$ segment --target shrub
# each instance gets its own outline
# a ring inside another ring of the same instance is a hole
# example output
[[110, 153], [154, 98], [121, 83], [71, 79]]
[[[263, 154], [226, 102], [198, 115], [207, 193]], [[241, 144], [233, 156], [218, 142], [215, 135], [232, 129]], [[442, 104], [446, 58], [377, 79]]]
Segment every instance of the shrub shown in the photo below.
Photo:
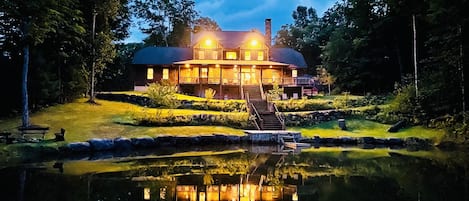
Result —
[[187, 115], [180, 115], [176, 116], [171, 114], [165, 115], [146, 115], [146, 114], [135, 116], [135, 121], [137, 125], [144, 126], [180, 126], [191, 125], [195, 126], [208, 125], [217, 125], [230, 127], [237, 128], [246, 128], [249, 124], [249, 113], [223, 113], [218, 115], [213, 114]]
[[211, 88], [207, 88], [206, 90], [205, 88], [205, 97], [208, 101], [209, 100], [213, 99], [216, 93], [216, 92], [215, 90]]
[[163, 82], [159, 83], [153, 83], [148, 86], [147, 92], [148, 96], [156, 107], [177, 108], [180, 104], [175, 95], [177, 91], [177, 87], [167, 82]]
[[267, 91], [266, 96], [267, 100], [271, 101], [276, 100], [280, 100], [281, 95], [282, 95], [284, 90], [282, 89], [284, 88], [280, 88], [278, 84], [275, 82], [273, 85], [273, 89]]

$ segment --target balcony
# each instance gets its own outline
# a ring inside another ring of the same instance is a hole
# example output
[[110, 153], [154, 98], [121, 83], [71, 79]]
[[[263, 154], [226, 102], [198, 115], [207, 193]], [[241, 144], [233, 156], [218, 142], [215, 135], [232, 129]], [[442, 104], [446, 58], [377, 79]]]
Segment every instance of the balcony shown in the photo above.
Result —
[[[220, 77], [209, 77], [205, 78], [197, 77], [180, 77], [179, 84], [212, 84], [235, 85], [241, 84], [239, 78], [235, 78], [231, 79], [227, 78], [222, 78], [220, 83]], [[282, 78], [284, 79], [278, 78], [264, 78], [261, 80], [263, 85], [270, 85], [276, 83], [280, 85], [287, 86], [310, 86], [314, 84], [313, 80], [309, 78]], [[258, 85], [258, 80], [242, 80], [243, 85]]]

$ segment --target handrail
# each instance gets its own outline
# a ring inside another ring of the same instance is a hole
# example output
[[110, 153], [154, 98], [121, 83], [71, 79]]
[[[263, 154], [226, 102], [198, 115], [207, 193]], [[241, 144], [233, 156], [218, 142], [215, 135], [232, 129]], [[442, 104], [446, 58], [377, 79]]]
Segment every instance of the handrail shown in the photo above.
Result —
[[[259, 130], [263, 129], [263, 120], [262, 118], [255, 107], [253, 103], [249, 102], [249, 107], [253, 110], [256, 117], [256, 120], [254, 121], [256, 126], [258, 129]], [[256, 121], [259, 120], [259, 123]]]
[[274, 105], [276, 104], [272, 102], [273, 107], [275, 112], [275, 115], [280, 122], [281, 122], [282, 128], [283, 129], [285, 129], [285, 121], [283, 117], [283, 114], [280, 112], [279, 111], [276, 105]]

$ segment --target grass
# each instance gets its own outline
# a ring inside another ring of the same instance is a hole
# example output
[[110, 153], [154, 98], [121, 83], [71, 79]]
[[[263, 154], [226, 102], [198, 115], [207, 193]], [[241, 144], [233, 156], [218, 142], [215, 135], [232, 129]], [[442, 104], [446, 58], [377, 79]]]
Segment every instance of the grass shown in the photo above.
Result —
[[400, 138], [415, 137], [429, 139], [433, 140], [436, 142], [440, 142], [444, 135], [444, 131], [435, 129], [429, 129], [419, 126], [408, 128], [402, 129], [396, 133], [390, 133], [386, 131], [392, 125], [383, 124], [371, 121], [359, 119], [346, 119], [347, 130], [341, 130], [338, 126], [337, 121], [331, 121], [319, 124], [315, 126], [305, 128], [297, 127], [293, 127], [288, 130], [302, 131], [302, 137], [310, 137], [317, 136], [334, 138], [335, 137], [364, 137], [387, 138]]
[[[214, 114], [222, 112], [191, 110], [185, 110], [150, 109], [126, 103], [98, 100], [99, 105], [94, 105], [86, 103], [86, 99], [78, 99], [77, 101], [68, 104], [52, 106], [36, 113], [31, 114], [31, 123], [50, 127], [51, 130], [46, 135], [46, 139], [55, 138], [52, 133], [59, 132], [60, 128], [66, 129], [65, 139], [70, 142], [79, 141], [85, 141], [91, 138], [103, 138], [130, 137], [167, 135], [184, 136], [207, 135], [215, 133], [223, 134], [244, 135], [242, 130], [219, 126], [191, 126], [169, 127], [143, 127], [118, 124], [119, 120], [125, 119], [129, 119], [133, 113], [147, 112], [157, 114], [156, 110], [161, 110], [160, 115], [166, 115], [170, 114], [174, 115], [183, 114]], [[20, 124], [20, 117], [14, 119], [0, 120], [0, 128], [13, 132], [17, 132], [15, 128]]]

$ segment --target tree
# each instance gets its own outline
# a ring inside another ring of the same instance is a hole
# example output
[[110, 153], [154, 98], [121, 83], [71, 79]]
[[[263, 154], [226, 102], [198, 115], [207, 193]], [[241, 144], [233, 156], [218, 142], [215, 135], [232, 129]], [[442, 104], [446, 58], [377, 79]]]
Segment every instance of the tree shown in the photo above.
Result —
[[147, 44], [161, 46], [175, 46], [186, 47], [190, 45], [190, 32], [193, 23], [198, 14], [194, 9], [195, 5], [194, 0], [135, 0], [135, 4], [131, 7], [133, 11], [139, 19], [140, 28], [143, 32], [149, 35], [144, 41]]
[[[317, 66], [320, 62], [320, 50], [318, 41], [319, 25], [319, 19], [316, 12], [315, 8], [309, 8], [302, 6], [298, 6], [292, 15], [294, 22], [292, 25], [283, 25], [276, 35], [275, 40], [275, 46], [280, 47], [289, 47], [299, 51], [303, 54], [308, 65], [309, 66]], [[314, 73], [316, 69], [309, 68], [309, 73]]]
[[200, 32], [201, 31], [221, 31], [221, 29], [217, 23], [217, 22], [208, 17], [200, 17], [194, 21], [193, 32], [196, 33]]
[[[56, 33], [63, 26], [74, 27], [78, 30], [75, 32], [80, 32], [79, 28], [75, 23], [71, 22], [68, 24], [63, 23], [63, 21], [68, 21], [67, 17], [74, 16], [78, 22], [81, 16], [74, 15], [76, 12], [66, 13], [77, 4], [77, 1], [71, 0], [61, 2], [61, 4], [53, 0], [42, 0], [32, 1], [19, 0], [17, 1], [1, 1], [0, 6], [1, 10], [0, 21], [5, 22], [2, 26], [0, 35], [5, 39], [2, 45], [6, 48], [4, 50], [11, 54], [20, 53], [23, 58], [22, 87], [22, 126], [27, 128], [30, 124], [29, 119], [28, 75], [30, 60], [30, 48], [43, 44], [49, 34]], [[22, 46], [22, 51], [13, 47], [17, 45]]]
[[331, 85], [334, 84], [335, 80], [335, 76], [334, 78], [329, 72], [327, 72], [326, 68], [325, 68], [321, 66], [317, 68], [317, 73], [319, 80], [320, 83], [328, 86], [328, 95], [331, 95]]

